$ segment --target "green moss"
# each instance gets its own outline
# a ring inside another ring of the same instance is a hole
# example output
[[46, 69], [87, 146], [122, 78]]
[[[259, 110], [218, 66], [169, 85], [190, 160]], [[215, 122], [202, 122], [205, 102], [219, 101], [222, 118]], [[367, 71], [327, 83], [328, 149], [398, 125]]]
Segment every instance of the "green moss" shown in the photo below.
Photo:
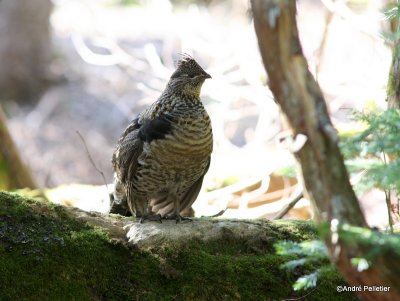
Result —
[[[315, 228], [310, 222], [283, 222], [270, 223], [268, 229], [271, 239], [255, 248], [250, 246], [246, 241], [213, 241], [206, 243], [192, 240], [178, 250], [170, 247], [144, 251], [113, 243], [105, 232], [68, 218], [61, 207], [55, 207], [46, 202], [29, 200], [12, 193], [0, 192], [0, 300], [176, 300], [278, 300], [303, 296], [308, 292], [293, 292], [292, 285], [297, 276], [278, 268], [289, 257], [277, 255], [273, 250], [273, 244], [278, 238], [300, 240], [315, 237]], [[345, 284], [337, 273], [329, 273], [321, 278], [316, 290], [308, 295], [306, 300], [355, 300], [353, 295], [336, 294], [336, 286]]]

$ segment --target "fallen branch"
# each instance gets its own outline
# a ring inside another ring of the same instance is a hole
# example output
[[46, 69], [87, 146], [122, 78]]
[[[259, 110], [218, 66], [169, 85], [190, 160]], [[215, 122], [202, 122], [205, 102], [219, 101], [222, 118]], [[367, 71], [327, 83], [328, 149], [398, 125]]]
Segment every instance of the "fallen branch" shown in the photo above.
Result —
[[295, 206], [297, 202], [303, 198], [303, 189], [298, 189], [297, 191], [291, 198], [288, 202], [287, 205], [272, 219], [280, 219], [284, 216]]

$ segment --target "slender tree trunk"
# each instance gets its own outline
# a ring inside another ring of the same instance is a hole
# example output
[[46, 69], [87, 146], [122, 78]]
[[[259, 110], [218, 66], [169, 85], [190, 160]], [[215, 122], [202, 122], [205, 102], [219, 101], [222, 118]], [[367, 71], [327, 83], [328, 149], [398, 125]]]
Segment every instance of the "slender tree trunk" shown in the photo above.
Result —
[[[396, 38], [394, 41], [393, 49], [392, 60], [387, 87], [387, 96], [388, 108], [393, 109], [400, 109], [400, 39]], [[400, 28], [397, 25], [397, 29], [393, 32], [400, 32]]]
[[48, 83], [48, 72], [47, 68], [50, 56], [50, 38], [49, 19], [52, 8], [52, 4], [51, 0], [0, 0], [0, 100], [13, 100], [21, 102], [35, 101]]
[[36, 184], [31, 175], [30, 171], [22, 161], [20, 157], [19, 153], [12, 139], [7, 126], [6, 122], [6, 118], [0, 106], [0, 177], [0, 189], [4, 189], [27, 188], [37, 188]]
[[[390, 30], [392, 34], [396, 37], [393, 42], [392, 55], [392, 59], [387, 86], [387, 97], [388, 109], [400, 109], [400, 40], [397, 36], [398, 33], [400, 33], [399, 21], [397, 17], [390, 19]], [[385, 192], [386, 194], [386, 198], [388, 209], [389, 218], [390, 226], [400, 221], [400, 217], [399, 212], [400, 211], [399, 196], [393, 191], [389, 190]], [[396, 6], [396, 1], [391, 0], [386, 2], [386, 9], [392, 8]], [[393, 159], [393, 155], [388, 153], [388, 158], [389, 160]]]
[[[313, 205], [317, 220], [322, 222], [326, 221], [333, 224], [349, 224], [365, 228], [366, 224], [355, 194], [350, 184], [348, 175], [338, 145], [338, 138], [330, 120], [325, 102], [321, 90], [309, 71], [299, 40], [296, 22], [296, 1], [290, 0], [251, 0], [255, 28], [264, 65], [269, 78], [269, 85], [277, 102], [286, 116], [293, 133], [295, 155], [301, 166], [304, 186]], [[372, 286], [385, 285], [392, 287], [390, 291], [386, 293], [362, 291], [358, 294], [365, 300], [400, 300], [400, 277], [398, 269], [394, 269], [384, 256], [379, 258], [371, 268], [359, 273], [351, 264], [351, 258], [358, 257], [365, 257], [369, 250], [352, 242], [345, 241], [331, 236], [326, 241], [331, 257], [347, 280], [352, 285]]]

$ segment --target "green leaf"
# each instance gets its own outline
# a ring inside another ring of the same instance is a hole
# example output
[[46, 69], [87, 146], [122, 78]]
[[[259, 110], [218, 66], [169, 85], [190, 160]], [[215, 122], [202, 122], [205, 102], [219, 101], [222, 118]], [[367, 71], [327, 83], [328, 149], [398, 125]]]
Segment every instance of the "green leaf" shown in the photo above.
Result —
[[358, 272], [361, 272], [366, 270], [370, 267], [370, 263], [364, 258], [352, 258], [351, 260], [351, 264], [355, 267], [356, 267]]
[[307, 259], [305, 258], [300, 258], [302, 259], [292, 260], [287, 262], [281, 265], [281, 269], [282, 268], [290, 270], [293, 270], [298, 267], [301, 266], [303, 266], [307, 261]]
[[303, 277], [298, 278], [296, 282], [294, 283], [293, 287], [295, 291], [312, 288], [315, 287], [317, 282], [320, 271], [318, 270], [310, 274], [302, 276]]

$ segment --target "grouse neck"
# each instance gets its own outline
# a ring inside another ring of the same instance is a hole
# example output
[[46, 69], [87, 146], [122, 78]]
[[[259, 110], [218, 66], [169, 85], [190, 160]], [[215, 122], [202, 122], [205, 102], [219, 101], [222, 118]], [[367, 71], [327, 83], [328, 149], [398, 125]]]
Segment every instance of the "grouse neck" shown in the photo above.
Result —
[[190, 97], [199, 99], [202, 86], [204, 82], [204, 80], [194, 83], [189, 83], [181, 81], [177, 81], [175, 80], [173, 81], [169, 81], [169, 82], [164, 92], [168, 93], [170, 95], [185, 97]]
[[179, 99], [182, 101], [189, 103], [193, 103], [198, 104], [196, 103], [201, 103], [200, 94], [200, 92], [195, 91], [193, 89], [189, 90], [177, 90], [172, 92], [167, 90], [162, 93], [168, 97], [172, 97], [174, 99]]

